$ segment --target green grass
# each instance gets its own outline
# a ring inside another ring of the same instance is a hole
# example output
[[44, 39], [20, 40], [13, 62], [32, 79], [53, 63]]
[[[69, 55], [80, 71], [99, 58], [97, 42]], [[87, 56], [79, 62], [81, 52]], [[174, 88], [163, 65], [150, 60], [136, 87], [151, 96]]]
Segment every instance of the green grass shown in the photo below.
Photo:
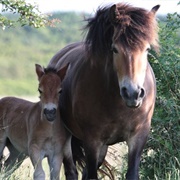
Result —
[[38, 92], [37, 90], [38, 85], [38, 81], [36, 79], [32, 80], [20, 79], [21, 80], [7, 79], [0, 79], [0, 95], [3, 96], [20, 96], [24, 95], [29, 96], [38, 96]]

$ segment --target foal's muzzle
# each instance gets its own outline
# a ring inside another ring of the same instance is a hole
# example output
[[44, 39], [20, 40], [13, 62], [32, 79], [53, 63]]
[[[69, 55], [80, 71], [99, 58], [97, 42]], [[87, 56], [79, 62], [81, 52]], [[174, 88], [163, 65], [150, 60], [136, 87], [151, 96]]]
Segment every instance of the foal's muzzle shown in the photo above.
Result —
[[56, 108], [50, 109], [45, 108], [44, 110], [44, 114], [47, 120], [50, 121], [50, 122], [55, 120], [56, 118], [56, 110], [57, 112]]

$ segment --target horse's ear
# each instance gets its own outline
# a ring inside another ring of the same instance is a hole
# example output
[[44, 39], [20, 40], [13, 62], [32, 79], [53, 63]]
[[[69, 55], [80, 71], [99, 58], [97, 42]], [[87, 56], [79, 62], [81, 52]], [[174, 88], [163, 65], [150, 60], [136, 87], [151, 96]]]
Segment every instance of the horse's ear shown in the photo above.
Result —
[[44, 70], [39, 64], [35, 64], [36, 69], [36, 73], [38, 77], [39, 80], [43, 75], [44, 74]]
[[154, 6], [151, 10], [151, 12], [154, 14], [156, 14], [156, 13], [158, 10], [160, 6], [161, 5], [158, 5]]
[[114, 4], [114, 5], [110, 7], [109, 13], [109, 17], [112, 23], [116, 23], [117, 22], [117, 18], [119, 14], [117, 13], [119, 13], [116, 9], [116, 4]]
[[64, 66], [64, 67], [57, 71], [57, 73], [61, 79], [61, 82], [63, 80], [65, 76], [70, 63], [68, 63], [68, 64]]

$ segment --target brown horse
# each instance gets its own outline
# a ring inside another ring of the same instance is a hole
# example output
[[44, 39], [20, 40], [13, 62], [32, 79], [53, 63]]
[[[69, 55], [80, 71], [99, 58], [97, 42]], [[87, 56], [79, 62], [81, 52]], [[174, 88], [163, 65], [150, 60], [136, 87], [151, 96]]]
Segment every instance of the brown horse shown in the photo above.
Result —
[[148, 52], [151, 46], [158, 50], [158, 31], [155, 15], [160, 5], [153, 7], [151, 11], [135, 7], [122, 3], [109, 7], [99, 8], [94, 17], [90, 18], [86, 27], [88, 31], [85, 42], [71, 44], [58, 52], [50, 61], [49, 66], [53, 65], [57, 68], [63, 67], [66, 63], [70, 63], [70, 67], [63, 84], [63, 91], [60, 97], [60, 110], [62, 119], [71, 133], [82, 142], [86, 158], [86, 169], [84, 172], [83, 179], [97, 179], [97, 170], [104, 160], [108, 146], [119, 142], [126, 141], [128, 146], [128, 168], [126, 178], [135, 180], [139, 178], [139, 168], [140, 158], [149, 133], [154, 108], [156, 93], [156, 87], [154, 74], [148, 61]]
[[[35, 169], [34, 174], [34, 179], [42, 180], [45, 179], [45, 174], [42, 168], [42, 161], [44, 157], [47, 157], [50, 169], [50, 178], [54, 180], [55, 179], [59, 179], [60, 169], [63, 160], [64, 162], [66, 178], [72, 180], [77, 179], [77, 175], [76, 168], [73, 161], [72, 157], [71, 146], [71, 136], [69, 132], [65, 129], [60, 119], [60, 115], [58, 107], [59, 96], [61, 92], [61, 83], [65, 75], [68, 66], [66, 66], [57, 71], [52, 68], [43, 69], [40, 65], [36, 65], [36, 72], [38, 77], [39, 83], [38, 90], [40, 94], [40, 102], [34, 103], [21, 99], [13, 97], [5, 97], [0, 100], [0, 151], [2, 157], [3, 148], [7, 145], [8, 149], [9, 147], [10, 154], [9, 158], [5, 161], [5, 166], [10, 166], [9, 169], [19, 160], [23, 160], [26, 155], [30, 156], [30, 158]], [[20, 161], [17, 167], [22, 163]]]

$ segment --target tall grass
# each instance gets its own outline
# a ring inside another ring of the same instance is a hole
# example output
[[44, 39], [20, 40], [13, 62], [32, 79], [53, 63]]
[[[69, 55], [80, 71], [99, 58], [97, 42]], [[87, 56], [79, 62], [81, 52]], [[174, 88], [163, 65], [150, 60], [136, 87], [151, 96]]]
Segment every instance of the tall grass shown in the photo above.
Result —
[[[11, 172], [6, 171], [6, 172], [3, 170], [1, 170], [0, 177], [0, 179], [6, 180], [4, 179], [13, 180], [33, 180], [33, 175], [34, 169], [31, 162], [29, 158], [27, 158], [21, 165], [20, 167], [11, 174]], [[48, 160], [44, 159], [42, 165], [43, 163], [43, 168], [45, 172], [46, 176], [46, 180], [50, 179], [49, 167], [48, 166], [47, 161]]]
[[[143, 180], [179, 180], [180, 178], [180, 160], [176, 157], [172, 156], [172, 158], [168, 159], [167, 160], [168, 163], [164, 163], [165, 154], [163, 151], [159, 154], [158, 155], [155, 151], [151, 150], [146, 147], [142, 158], [140, 170], [140, 179]], [[125, 143], [121, 143], [109, 147], [108, 152], [106, 159], [111, 166], [109, 166], [109, 169], [101, 167], [102, 170], [106, 170], [104, 171], [109, 174], [111, 171], [111, 173], [114, 177], [115, 180], [125, 180], [125, 175], [127, 171], [127, 148]], [[34, 169], [29, 158], [27, 158], [22, 164], [12, 175], [8, 175], [8, 171], [6, 174], [1, 169], [0, 178], [0, 179], [7, 180], [5, 179], [12, 180], [33, 180], [33, 175]], [[45, 172], [46, 176], [46, 180], [50, 179], [49, 167], [47, 161], [47, 159], [43, 159], [43, 168]], [[99, 174], [99, 179], [104, 180], [109, 180], [110, 178], [104, 174], [105, 175]], [[61, 172], [61, 180], [65, 180], [64, 170], [62, 165]], [[81, 172], [79, 172], [79, 179], [81, 179]], [[98, 171], [101, 172], [103, 171]]]

